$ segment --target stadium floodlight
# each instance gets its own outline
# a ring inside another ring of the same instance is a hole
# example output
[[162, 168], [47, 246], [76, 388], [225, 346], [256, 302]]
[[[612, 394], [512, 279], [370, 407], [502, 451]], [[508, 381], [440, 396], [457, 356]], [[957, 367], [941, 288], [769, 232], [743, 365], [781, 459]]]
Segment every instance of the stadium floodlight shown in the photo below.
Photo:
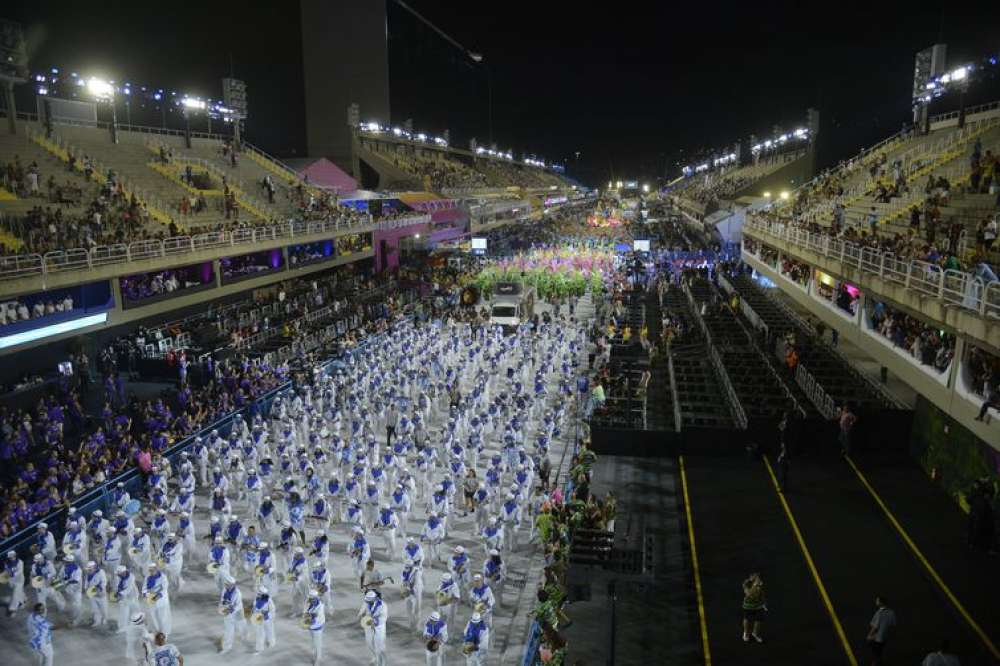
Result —
[[620, 189], [623, 187], [623, 182], [619, 180], [618, 182], [617, 180], [617, 188]]
[[648, 193], [650, 191], [650, 187], [649, 184], [643, 184], [642, 188], [644, 193]]
[[114, 98], [114, 87], [109, 81], [93, 77], [86, 82], [86, 86], [91, 95], [100, 100], [108, 100]]
[[780, 198], [783, 200], [788, 200], [790, 195], [788, 191], [782, 191], [780, 194]]
[[204, 100], [202, 100], [186, 96], [181, 100], [181, 103], [186, 109], [191, 110], [205, 110], [206, 104]]
[[763, 193], [763, 197], [768, 199], [771, 198], [771, 192], [769, 191], [764, 191]]
[[417, 233], [414, 235], [415, 239], [419, 240], [421, 236], [420, 237], [420, 233]]
[[968, 67], [960, 67], [955, 70], [951, 72], [951, 81], [959, 81], [965, 79], [968, 73]]

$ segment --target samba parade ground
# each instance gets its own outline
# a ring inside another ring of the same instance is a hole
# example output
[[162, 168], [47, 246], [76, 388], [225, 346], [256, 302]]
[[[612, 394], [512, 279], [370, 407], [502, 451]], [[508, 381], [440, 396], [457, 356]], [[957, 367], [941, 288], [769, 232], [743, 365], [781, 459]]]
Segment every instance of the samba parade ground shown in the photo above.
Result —
[[648, 3], [611, 12], [614, 23], [567, 5], [298, 0], [233, 8], [93, 7], [15, 2], [0, 20], [0, 666], [412, 665], [417, 666], [995, 666], [1000, 663], [998, 499], [1000, 480], [1000, 55], [988, 26], [1000, 25], [997, 9], [919, 8], [889, 3], [812, 20], [798, 5], [778, 3], [760, 30], [757, 6], [690, 7]]

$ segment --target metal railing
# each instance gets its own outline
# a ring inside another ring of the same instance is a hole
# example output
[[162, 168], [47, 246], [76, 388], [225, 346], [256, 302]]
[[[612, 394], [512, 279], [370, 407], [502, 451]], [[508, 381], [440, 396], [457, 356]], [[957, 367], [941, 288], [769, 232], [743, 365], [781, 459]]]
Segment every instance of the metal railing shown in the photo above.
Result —
[[[898, 257], [891, 253], [864, 247], [824, 234], [817, 234], [788, 224], [757, 219], [747, 219], [744, 230], [772, 236], [790, 246], [806, 250], [856, 269], [861, 273], [903, 285], [923, 295], [940, 301], [946, 305], [960, 308], [984, 317], [1000, 319], [1000, 281], [987, 281], [972, 273], [950, 270], [946, 272], [935, 264], [920, 260]], [[745, 249], [748, 254], [757, 255]], [[766, 242], [768, 238], [758, 238]]]
[[131, 243], [95, 247], [91, 249], [76, 248], [48, 252], [43, 255], [38, 253], [0, 257], [0, 282], [32, 276], [71, 271], [84, 271], [103, 266], [125, 264], [162, 257], [180, 257], [200, 251], [228, 247], [239, 247], [243, 250], [253, 250], [244, 246], [280, 240], [302, 238], [303, 242], [318, 235], [332, 234], [336, 237], [354, 233], [370, 233], [430, 222], [430, 215], [418, 215], [374, 223], [370, 217], [365, 221], [355, 222], [350, 217], [311, 222], [293, 221], [273, 225], [166, 238], [162, 240], [142, 240]]

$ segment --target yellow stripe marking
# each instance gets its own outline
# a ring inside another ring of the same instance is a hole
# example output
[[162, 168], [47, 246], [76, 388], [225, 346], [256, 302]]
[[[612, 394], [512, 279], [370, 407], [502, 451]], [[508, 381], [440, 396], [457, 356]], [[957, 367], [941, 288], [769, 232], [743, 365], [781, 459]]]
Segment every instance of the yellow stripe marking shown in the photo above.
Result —
[[690, 543], [692, 564], [694, 574], [696, 597], [699, 615], [704, 661], [705, 666], [711, 666], [711, 657], [703, 592], [700, 573], [700, 569], [696, 545], [686, 472], [683, 456], [679, 456], [679, 461], [683, 498], [685, 506], [688, 534]]
[[834, 609], [832, 602], [820, 577], [809, 550], [784, 495], [780, 490], [779, 484], [768, 457], [764, 454], [763, 459], [767, 470], [784, 511], [791, 526], [815, 583], [830, 617], [848, 660], [850, 666], [858, 666], [857, 659], [846, 636], [842, 625]]
[[975, 621], [925, 557], [854, 462], [849, 456], [844, 456], [848, 463], [885, 515], [891, 524], [899, 534], [912, 552], [941, 590], [977, 635], [995, 659], [1000, 660], [1000, 651], [981, 627]]

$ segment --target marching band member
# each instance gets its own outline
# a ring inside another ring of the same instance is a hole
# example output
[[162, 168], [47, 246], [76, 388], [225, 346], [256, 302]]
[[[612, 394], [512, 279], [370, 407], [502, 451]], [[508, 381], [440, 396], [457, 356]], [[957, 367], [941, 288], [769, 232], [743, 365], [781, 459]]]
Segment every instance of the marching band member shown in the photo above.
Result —
[[441, 561], [439, 553], [439, 545], [443, 542], [445, 534], [444, 525], [435, 512], [431, 512], [429, 515], [424, 527], [421, 540], [427, 542], [430, 559], [428, 566], [433, 569], [433, 563]]
[[321, 559], [327, 564], [329, 557], [329, 550], [330, 542], [325, 530], [320, 529], [313, 541], [312, 547], [310, 551], [310, 556]]
[[125, 633], [128, 627], [133, 612], [138, 612], [140, 607], [139, 602], [138, 591], [134, 577], [127, 567], [120, 565], [116, 568], [115, 577], [111, 589], [111, 597], [118, 605], [119, 612], [117, 633]]
[[502, 550], [504, 542], [504, 531], [496, 516], [490, 516], [486, 525], [481, 532], [484, 549], [487, 553], [492, 550]]
[[266, 647], [274, 647], [276, 643], [274, 628], [275, 605], [273, 600], [270, 596], [268, 588], [262, 586], [257, 589], [257, 595], [252, 606], [252, 622], [255, 627], [255, 644], [254, 653], [259, 654]]
[[117, 510], [112, 525], [118, 538], [122, 543], [123, 547], [127, 544], [134, 530], [133, 518], [126, 516], [123, 510]]
[[184, 549], [184, 554], [185, 558], [189, 563], [195, 561], [197, 552], [196, 547], [196, 539], [194, 525], [188, 512], [181, 512], [178, 523], [178, 527], [176, 532], [179, 536]]
[[277, 541], [279, 529], [278, 524], [278, 513], [277, 508], [270, 495], [266, 495], [256, 510], [256, 515], [260, 531], [268, 540]]
[[142, 528], [136, 527], [132, 533], [131, 543], [128, 550], [129, 558], [134, 572], [138, 578], [143, 576], [151, 557], [151, 548], [149, 536], [144, 533]]
[[517, 535], [517, 531], [520, 526], [521, 520], [521, 509], [513, 493], [508, 492], [506, 496], [506, 500], [501, 507], [501, 519], [504, 527], [503, 544], [507, 551], [511, 551], [516, 547]]
[[255, 570], [257, 559], [257, 551], [260, 545], [260, 540], [256, 533], [255, 527], [251, 524], [247, 529], [240, 543], [240, 549], [242, 553], [243, 570], [251, 577], [255, 575]]
[[423, 583], [421, 566], [411, 563], [405, 563], [401, 575], [402, 595], [405, 601], [411, 630], [417, 630], [422, 603]]
[[147, 605], [149, 618], [154, 629], [168, 635], [172, 628], [172, 619], [167, 580], [155, 563], [150, 562], [147, 567], [147, 575], [144, 580], [142, 588], [143, 597]]
[[405, 538], [407, 535], [408, 522], [411, 509], [411, 503], [410, 496], [403, 484], [398, 483], [395, 488], [389, 499], [391, 506], [397, 517], [398, 521], [398, 530], [401, 536]]
[[82, 572], [73, 555], [67, 555], [63, 557], [64, 565], [60, 582], [67, 601], [71, 626], [77, 626], [80, 622], [82, 611]]
[[217, 487], [213, 489], [210, 501], [209, 508], [212, 512], [222, 514], [228, 516], [231, 514], [232, 510], [231, 504], [221, 488]]
[[425, 666], [443, 666], [443, 658], [444, 646], [448, 641], [448, 630], [446, 622], [443, 620], [439, 612], [435, 611], [430, 614], [429, 618], [425, 624], [423, 632], [423, 637], [425, 641]]
[[325, 561], [317, 559], [313, 563], [312, 569], [309, 573], [309, 581], [311, 582], [312, 588], [317, 589], [324, 601], [328, 606], [332, 606], [332, 577], [330, 572], [327, 568]]
[[274, 570], [274, 558], [267, 541], [262, 541], [257, 552], [256, 564], [254, 569], [255, 577], [259, 585], [266, 587], [272, 590], [277, 589], [273, 576]]
[[148, 631], [145, 614], [141, 612], [136, 612], [131, 615], [128, 627], [126, 631], [126, 659], [136, 666], [144, 666], [148, 665], [147, 653], [151, 651], [153, 634]]
[[104, 551], [105, 541], [110, 523], [103, 518], [103, 512], [100, 510], [95, 510], [86, 526], [88, 539], [93, 559], [101, 560]]
[[480, 613], [474, 612], [470, 620], [466, 625], [463, 637], [463, 652], [466, 657], [466, 666], [484, 666], [486, 662], [489, 644], [490, 630]]
[[170, 505], [170, 511], [173, 513], [179, 513], [186, 512], [190, 514], [195, 510], [195, 501], [193, 493], [184, 490], [180, 490], [178, 494], [172, 501]]
[[184, 583], [182, 576], [182, 572], [184, 549], [183, 545], [180, 541], [180, 535], [176, 533], [168, 534], [161, 548], [158, 560], [158, 564], [164, 571], [168, 579], [168, 583], [179, 593]]
[[448, 564], [448, 569], [451, 573], [459, 588], [460, 592], [460, 596], [464, 596], [470, 581], [470, 574], [471, 562], [462, 545], [454, 547], [453, 554], [449, 557]]
[[348, 543], [347, 548], [348, 555], [351, 557], [354, 574], [360, 579], [364, 568], [368, 560], [372, 558], [369, 544], [364, 535], [364, 531], [359, 527], [354, 527], [354, 538]]
[[484, 562], [482, 572], [484, 579], [491, 585], [491, 589], [496, 590], [495, 595], [497, 602], [502, 604], [503, 592], [504, 592], [506, 576], [506, 568], [501, 558], [500, 552], [497, 548], [488, 552], [489, 558]]
[[490, 586], [486, 583], [482, 574], [477, 573], [473, 577], [472, 587], [470, 589], [470, 601], [475, 611], [481, 614], [488, 626], [492, 626], [492, 616], [495, 603], [495, 598]]
[[390, 560], [394, 559], [396, 551], [396, 531], [399, 523], [397, 517], [391, 507], [387, 503], [380, 508], [375, 525], [375, 529], [382, 533], [385, 543], [387, 555]]
[[69, 523], [67, 531], [62, 540], [62, 551], [64, 555], [68, 555], [72, 557], [79, 567], [81, 566], [87, 553], [87, 536], [80, 522], [74, 520]]
[[436, 593], [437, 611], [444, 617], [447, 624], [454, 625], [456, 611], [461, 599], [461, 594], [458, 586], [453, 579], [452, 574], [446, 572], [442, 574], [441, 581]]
[[386, 666], [386, 627], [388, 619], [388, 607], [373, 589], [365, 593], [363, 604], [357, 614], [364, 628], [366, 643], [373, 656], [376, 666]]
[[8, 606], [8, 616], [12, 615], [18, 611], [25, 603], [25, 589], [24, 564], [17, 556], [16, 552], [12, 550], [7, 552], [7, 557], [3, 565], [3, 569], [0, 575], [11, 590], [11, 597]]
[[107, 623], [108, 615], [107, 582], [105, 572], [98, 567], [96, 562], [88, 561], [85, 568], [86, 574], [84, 581], [84, 587], [90, 603], [93, 621], [91, 626], [102, 627]]
[[308, 591], [308, 596], [302, 618], [303, 627], [309, 630], [313, 648], [313, 666], [319, 666], [322, 660], [323, 644], [323, 632], [326, 620], [326, 614], [324, 605], [317, 590], [313, 589]]
[[263, 491], [261, 480], [256, 469], [252, 468], [248, 472], [242, 488], [243, 492], [247, 499], [248, 512], [252, 515], [256, 515], [261, 504], [261, 498]]
[[325, 530], [329, 528], [332, 515], [332, 506], [326, 499], [322, 492], [317, 492], [312, 502], [312, 507], [311, 516], [318, 524], [321, 530]]
[[244, 637], [246, 633], [246, 624], [241, 593], [236, 584], [236, 579], [227, 574], [224, 580], [224, 586], [220, 596], [218, 607], [219, 614], [223, 616], [224, 628], [220, 646], [220, 654], [226, 654], [231, 650], [234, 637], [238, 630], [240, 637]]
[[130, 494], [125, 489], [123, 482], [118, 482], [115, 489], [113, 490], [111, 499], [112, 503], [118, 511], [123, 511], [125, 507], [131, 500]]
[[215, 537], [213, 546], [210, 548], [207, 569], [209, 573], [213, 574], [216, 584], [218, 593], [221, 593], [225, 578], [231, 573], [230, 553], [221, 535]]
[[292, 600], [293, 608], [305, 603], [309, 588], [310, 576], [308, 562], [305, 556], [304, 551], [301, 547], [296, 547], [293, 555], [288, 564], [285, 575], [285, 580], [292, 585], [292, 589], [293, 599]]
[[362, 526], [364, 522], [364, 515], [358, 498], [351, 498], [344, 514], [343, 521], [349, 534], [353, 533], [353, 528]]
[[415, 566], [421, 566], [423, 559], [423, 550], [421, 546], [417, 541], [415, 537], [411, 536], [407, 538], [407, 542], [404, 547], [402, 557], [404, 564], [412, 564]]

